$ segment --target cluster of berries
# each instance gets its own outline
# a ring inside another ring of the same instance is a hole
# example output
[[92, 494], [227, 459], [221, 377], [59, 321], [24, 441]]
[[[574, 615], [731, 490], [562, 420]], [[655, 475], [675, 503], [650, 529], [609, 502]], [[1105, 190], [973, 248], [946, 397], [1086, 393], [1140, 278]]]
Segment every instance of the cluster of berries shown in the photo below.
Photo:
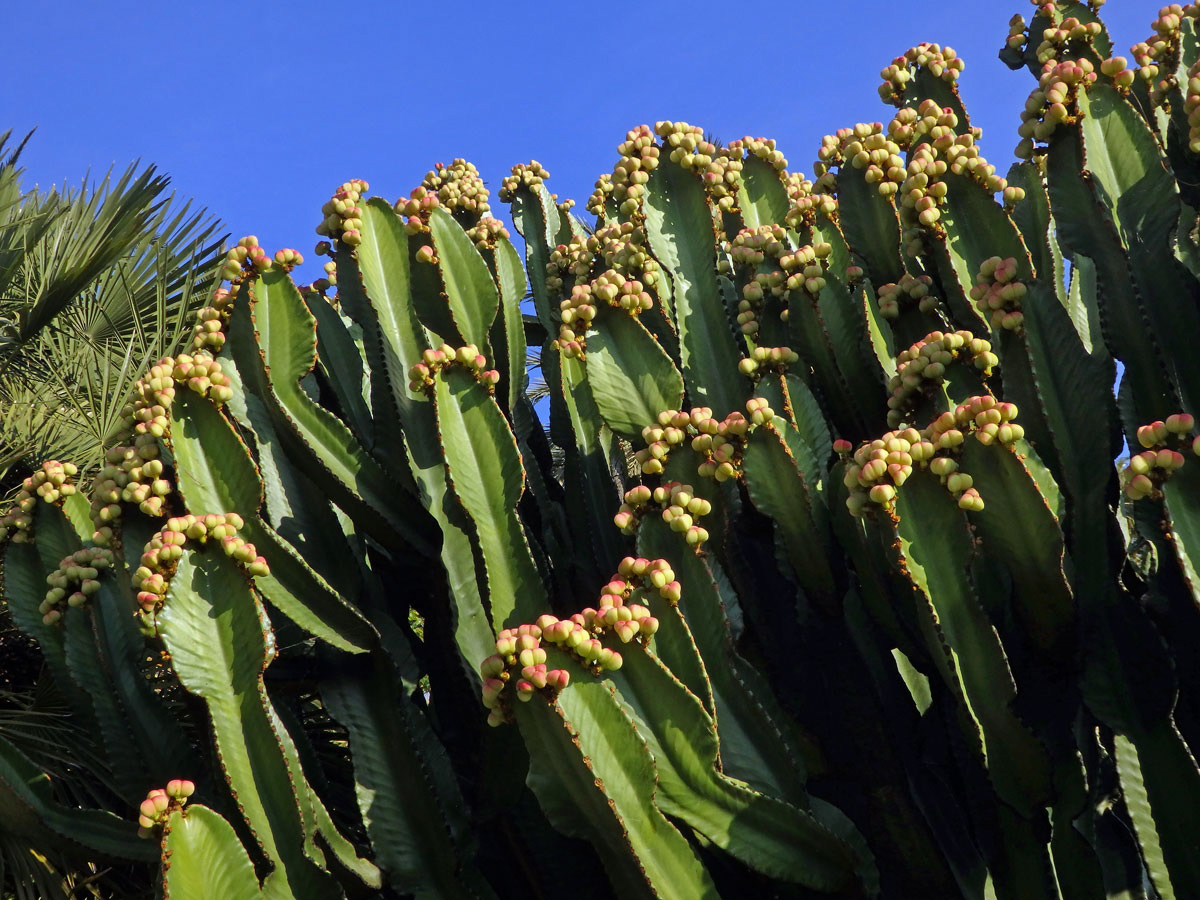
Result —
[[1135, 500], [1158, 495], [1162, 484], [1173, 471], [1182, 467], [1185, 461], [1184, 452], [1189, 448], [1200, 457], [1200, 436], [1193, 437], [1192, 432], [1195, 426], [1195, 418], [1186, 412], [1169, 416], [1165, 421], [1158, 421], [1139, 427], [1137, 431], [1137, 441], [1145, 450], [1132, 456], [1122, 471], [1125, 494]]
[[[641, 225], [627, 221], [604, 224], [594, 234], [573, 237], [567, 244], [560, 244], [551, 253], [547, 265], [547, 290], [553, 294], [564, 292], [567, 277], [572, 281], [568, 294], [560, 302], [560, 324], [556, 347], [567, 357], [581, 357], [586, 349], [586, 333], [596, 313], [596, 303], [603, 302], [634, 316], [654, 307], [661, 268], [648, 249], [645, 228]], [[603, 269], [593, 276], [593, 271]]]
[[111, 524], [121, 517], [121, 503], [136, 503], [144, 514], [157, 517], [163, 514], [166, 500], [173, 488], [159, 455], [158, 440], [168, 434], [169, 416], [177, 386], [181, 385], [219, 405], [231, 400], [233, 392], [230, 380], [222, 371], [220, 363], [207, 350], [160, 359], [135, 385], [133, 400], [124, 408], [119, 432], [129, 441], [110, 448], [105, 455], [105, 464], [96, 476], [91, 498], [92, 517], [99, 525], [93, 539], [98, 545], [107, 546], [112, 536]]
[[[1023, 188], [1009, 190], [1006, 179], [996, 174], [996, 169], [980, 154], [974, 131], [960, 134], [955, 130], [958, 118], [948, 110], [942, 110], [940, 120], [955, 124], [935, 124], [912, 151], [905, 180], [900, 187], [898, 207], [903, 225], [907, 251], [910, 256], [919, 256], [922, 246], [921, 238], [922, 228], [940, 236], [944, 229], [938, 224], [949, 193], [949, 186], [945, 179], [947, 173], [962, 177], [989, 193], [1002, 193], [1006, 204], [1012, 205], [1024, 197]], [[927, 100], [921, 107], [931, 113], [938, 108]]]
[[[926, 429], [907, 428], [890, 432], [858, 447], [846, 467], [842, 483], [851, 491], [845, 504], [852, 515], [863, 516], [872, 505], [890, 510], [897, 491], [911, 475], [914, 467], [928, 468], [956, 498], [961, 509], [980, 512], [985, 503], [972, 484], [971, 476], [959, 470], [955, 455], [969, 434], [985, 446], [994, 443], [1008, 446], [1023, 438], [1024, 429], [1013, 421], [1017, 413], [1016, 405], [999, 401], [989, 394], [970, 398], [954, 410], [943, 413]], [[842, 456], [850, 456], [851, 446], [848, 441], [837, 440], [833, 448]]]
[[[1042, 65], [1068, 55], [1079, 55], [1090, 49], [1095, 38], [1101, 35], [1104, 29], [1099, 21], [1081, 22], [1076, 16], [1068, 16], [1044, 29], [1042, 33], [1042, 39], [1035, 51], [1037, 62]], [[1013, 37], [1012, 28], [1016, 26], [1015, 18], [1010, 24], [1010, 42]]]
[[[1092, 62], [1084, 56], [1077, 60], [1067, 59], [1057, 63], [1049, 62], [1045, 64], [1037, 86], [1030, 94], [1022, 111], [1018, 134], [1021, 139], [1014, 152], [1019, 159], [1031, 159], [1035, 149], [1035, 141], [1046, 143], [1060, 125], [1074, 123], [1076, 119], [1078, 90], [1096, 82], [1098, 75]], [[1121, 58], [1102, 62], [1102, 68], [1113, 69], [1125, 62]]]
[[162, 530], [156, 533], [145, 546], [138, 568], [133, 572], [132, 581], [138, 603], [144, 614], [150, 615], [161, 606], [187, 542], [192, 541], [204, 545], [210, 541], [218, 543], [225, 555], [243, 565], [251, 577], [264, 577], [270, 574], [266, 559], [257, 554], [254, 545], [238, 537], [237, 533], [244, 525], [243, 519], [236, 513], [199, 515], [189, 515], [170, 518]]
[[783, 374], [788, 367], [799, 362], [800, 356], [787, 347], [771, 347], [755, 346], [751, 352], [750, 357], [741, 359], [738, 365], [739, 371], [743, 374], [757, 379], [768, 373]]
[[480, 666], [483, 705], [489, 710], [488, 725], [497, 726], [512, 719], [511, 700], [514, 693], [518, 701], [527, 702], [537, 693], [551, 701], [570, 683], [570, 672], [565, 669], [549, 669], [543, 641], [570, 655], [596, 676], [620, 669], [624, 661], [620, 651], [603, 645], [602, 638], [612, 633], [624, 644], [636, 642], [644, 646], [659, 629], [659, 621], [644, 604], [629, 601], [643, 598], [652, 589], [671, 605], [679, 604], [681, 588], [666, 560], [625, 557], [618, 566], [618, 572], [602, 589], [597, 608], [588, 607], [564, 620], [546, 613], [534, 623], [502, 630], [495, 641], [496, 653], [484, 659]]
[[210, 305], [202, 308], [197, 312], [191, 348], [196, 351], [220, 352], [226, 340], [225, 329], [232, 312], [233, 302], [233, 293], [225, 288], [217, 288], [213, 294]]
[[146, 799], [140, 804], [138, 822], [139, 826], [138, 837], [150, 837], [155, 827], [165, 826], [171, 812], [182, 808], [195, 791], [195, 785], [191, 780], [171, 779], [165, 788], [153, 789], [148, 793]]
[[1187, 117], [1189, 129], [1188, 136], [1188, 149], [1193, 153], [1200, 153], [1200, 58], [1188, 69], [1185, 97], [1184, 111]]
[[957, 360], [969, 357], [975, 369], [986, 377], [1000, 360], [992, 351], [990, 342], [975, 337], [968, 331], [945, 333], [935, 330], [897, 356], [897, 374], [889, 380], [888, 425], [894, 428], [911, 423], [911, 417], [918, 397], [930, 395], [944, 383], [947, 367]]
[[259, 244], [256, 236], [249, 235], [239, 239], [238, 243], [228, 251], [221, 273], [223, 280], [235, 283], [240, 282], [244, 276], [258, 274], [269, 270], [273, 264], [271, 259], [266, 252]]
[[76, 487], [71, 480], [79, 471], [74, 464], [51, 460], [45, 462], [31, 475], [25, 479], [12, 504], [0, 518], [0, 544], [9, 539], [16, 543], [25, 543], [33, 540], [33, 514], [39, 499], [48, 503], [57, 503], [76, 492]]
[[361, 243], [362, 209], [361, 205], [369, 185], [364, 179], [351, 179], [340, 186], [322, 207], [323, 220], [316, 228], [316, 234], [338, 241], [349, 247], [354, 247]]
[[935, 43], [924, 42], [908, 50], [879, 73], [883, 82], [878, 89], [882, 101], [902, 107], [907, 86], [916, 76], [916, 69], [923, 68], [935, 77], [953, 85], [965, 67], [965, 63], [951, 47], [943, 47]]
[[640, 518], [652, 509], [660, 509], [662, 518], [674, 532], [682, 534], [688, 545], [698, 549], [709, 537], [707, 530], [695, 523], [698, 519], [709, 514], [712, 508], [709, 501], [696, 495], [693, 485], [669, 482], [652, 489], [645, 485], [638, 485], [625, 493], [623, 502], [614, 518], [614, 524], [625, 534], [635, 534]]
[[612, 206], [624, 218], [631, 219], [640, 215], [641, 200], [645, 193], [645, 187], [651, 173], [659, 164], [660, 148], [649, 125], [642, 124], [626, 133], [625, 140], [617, 146], [619, 157], [611, 175], [603, 175], [596, 183], [595, 189], [586, 205], [587, 209], [602, 219], [613, 219]]
[[992, 328], [1019, 331], [1023, 328], [1022, 300], [1027, 292], [1026, 284], [1016, 279], [1018, 264], [1015, 258], [990, 257], [982, 263], [976, 278], [976, 283], [969, 292], [981, 313], [989, 317]]
[[52, 625], [61, 620], [64, 613], [63, 604], [72, 607], [80, 607], [87, 603], [89, 597], [100, 589], [99, 571], [112, 566], [114, 561], [113, 553], [109, 549], [98, 547], [91, 547], [78, 550], [62, 559], [58, 568], [46, 577], [48, 590], [38, 609], [44, 624]]
[[1165, 103], [1171, 91], [1177, 87], [1176, 73], [1179, 69], [1183, 37], [1181, 26], [1185, 18], [1200, 19], [1200, 3], [1185, 4], [1171, 4], [1160, 8], [1157, 18], [1151, 24], [1154, 33], [1146, 40], [1131, 46], [1131, 52], [1140, 67], [1138, 75], [1148, 83], [1151, 102], [1156, 105]]
[[[430, 210], [440, 206], [452, 215], [480, 251], [493, 250], [498, 239], [507, 239], [509, 235], [501, 222], [490, 215], [490, 194], [476, 167], [462, 158], [455, 158], [449, 166], [439, 162], [427, 173], [421, 184], [411, 192], [409, 198], [398, 200], [394, 207], [397, 212], [407, 217], [406, 229], [410, 235], [425, 234], [429, 232], [428, 222]], [[422, 261], [432, 262], [432, 248], [425, 247], [429, 254]]]
[[940, 307], [939, 299], [930, 292], [932, 278], [928, 275], [914, 276], [906, 272], [899, 282], [881, 285], [877, 292], [877, 302], [880, 313], [884, 318], [895, 319], [900, 317], [904, 307], [911, 306], [914, 300], [920, 314], [935, 314]]
[[502, 202], [512, 203], [519, 189], [523, 187], [530, 190], [550, 177], [549, 171], [537, 161], [534, 160], [527, 164], [517, 164], [512, 167], [511, 174], [503, 179], [497, 195]]
[[[844, 128], [823, 137], [814, 171], [817, 176], [817, 188], [831, 192], [836, 190], [836, 176], [832, 169], [846, 166], [861, 171], [867, 183], [876, 185], [880, 194], [886, 197], [895, 196], [906, 175], [906, 164], [902, 155], [902, 148], [891, 134], [885, 133], [881, 122], [858, 123], [851, 128]], [[908, 121], [917, 114], [914, 110], [902, 109], [896, 119]]]
[[832, 188], [828, 189], [818, 187], [814, 181], [798, 173], [790, 173], [785, 180], [785, 187], [788, 198], [788, 209], [785, 215], [785, 222], [789, 227], [800, 230], [810, 227], [817, 223], [819, 216], [831, 221], [836, 219], [838, 208], [837, 198]]
[[430, 391], [434, 388], [436, 374], [445, 367], [455, 365], [460, 366], [469, 372], [491, 393], [500, 380], [500, 374], [498, 370], [487, 368], [487, 360], [473, 343], [459, 348], [454, 348], [444, 343], [439, 349], [426, 349], [422, 355], [422, 362], [414, 365], [409, 371], [409, 389], [414, 392]]

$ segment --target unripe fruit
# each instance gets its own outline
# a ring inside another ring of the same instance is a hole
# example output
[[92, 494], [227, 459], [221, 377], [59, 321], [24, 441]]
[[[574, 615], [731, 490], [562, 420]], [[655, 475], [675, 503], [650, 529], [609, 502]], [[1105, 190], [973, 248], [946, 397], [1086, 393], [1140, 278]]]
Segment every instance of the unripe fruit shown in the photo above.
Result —
[[895, 498], [896, 492], [894, 486], [887, 484], [876, 484], [870, 489], [869, 496], [871, 501], [883, 505], [889, 503]]

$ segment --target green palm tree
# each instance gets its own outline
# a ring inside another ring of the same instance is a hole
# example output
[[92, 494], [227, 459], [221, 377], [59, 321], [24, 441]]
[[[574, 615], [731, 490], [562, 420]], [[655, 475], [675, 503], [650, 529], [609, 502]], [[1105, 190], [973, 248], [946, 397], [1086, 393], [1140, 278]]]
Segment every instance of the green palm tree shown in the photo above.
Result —
[[135, 163], [115, 180], [110, 172], [95, 187], [23, 191], [17, 160], [29, 137], [10, 149], [10, 132], [0, 136], [0, 492], [6, 494], [17, 486], [30, 465], [47, 458], [71, 459], [85, 471], [98, 463], [136, 378], [159, 356], [178, 352], [190, 334], [192, 316], [216, 282], [222, 237], [217, 235], [218, 223], [203, 210], [196, 212], [164, 195], [169, 179]]
[[[75, 462], [84, 474], [98, 466], [137, 378], [160, 356], [177, 354], [191, 337], [194, 315], [218, 282], [222, 240], [216, 220], [167, 194], [168, 178], [134, 163], [118, 178], [109, 173], [98, 184], [63, 190], [22, 189], [18, 159], [30, 136], [13, 145], [10, 132], [0, 135], [0, 500], [14, 492], [32, 467], [51, 457]], [[58, 763], [52, 779], [61, 801], [103, 806], [113, 798], [102, 754], [93, 753], [94, 737], [75, 724], [67, 703], [43, 674], [39, 650], [13, 627], [0, 600], [0, 738], [5, 746], [43, 758], [49, 750]], [[145, 873], [78, 863], [30, 837], [27, 829], [0, 820], [0, 898], [137, 896]]]

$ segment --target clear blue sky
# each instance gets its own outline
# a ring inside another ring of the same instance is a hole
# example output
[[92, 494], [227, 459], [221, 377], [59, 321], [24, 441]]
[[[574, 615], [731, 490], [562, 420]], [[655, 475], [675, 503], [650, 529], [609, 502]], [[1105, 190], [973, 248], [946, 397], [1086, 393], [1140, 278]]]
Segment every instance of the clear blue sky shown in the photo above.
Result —
[[[557, 3], [271, 2], [15, 2], [4, 3], [5, 73], [0, 131], [38, 129], [23, 159], [27, 185], [69, 182], [142, 158], [171, 174], [174, 188], [218, 214], [234, 237], [254, 232], [270, 251], [289, 245], [311, 255], [321, 203], [347, 177], [366, 177], [374, 192], [393, 200], [412, 189], [433, 163], [463, 156], [476, 164], [494, 192], [512, 164], [536, 158], [551, 171], [550, 189], [583, 203], [600, 173], [610, 171], [626, 129], [659, 119], [687, 120], [727, 140], [746, 135], [776, 137], [793, 170], [809, 173], [821, 135], [857, 121], [885, 120], [889, 113], [876, 94], [879, 70], [913, 44], [926, 40], [951, 45], [967, 62], [960, 86], [973, 122], [984, 129], [983, 151], [1001, 170], [1010, 165], [1022, 103], [1034, 84], [1029, 73], [1012, 73], [996, 58], [1012, 14], [1034, 12], [1029, 2], [896, 3], [865, 0], [734, 5], [723, 3]], [[1103, 9], [1119, 50], [1146, 37], [1159, 3], [1118, 0]]]

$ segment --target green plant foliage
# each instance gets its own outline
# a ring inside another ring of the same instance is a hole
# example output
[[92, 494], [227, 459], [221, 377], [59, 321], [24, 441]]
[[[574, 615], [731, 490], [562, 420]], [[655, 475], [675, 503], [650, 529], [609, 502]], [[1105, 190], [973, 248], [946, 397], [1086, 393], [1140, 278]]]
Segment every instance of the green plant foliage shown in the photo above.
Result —
[[[1199, 7], [1165, 8], [1129, 70], [1088, 5], [1048, 4], [1013, 24], [1002, 58], [1039, 79], [1024, 108], [1019, 162], [1005, 179], [984, 159], [956, 89], [963, 62], [937, 44], [914, 47], [882, 71], [891, 121], [844, 128], [824, 139], [812, 180], [792, 173], [772, 140], [749, 138], [717, 146], [698, 127], [667, 121], [630, 130], [581, 218], [548, 191], [543, 166], [517, 165], [499, 192], [524, 240], [524, 270], [475, 167], [455, 159], [394, 206], [348, 180], [321, 210], [326, 278], [296, 286], [294, 249], [270, 255], [250, 236], [229, 252], [223, 274], [231, 286], [199, 313], [191, 349], [148, 368], [94, 479], [54, 460], [35, 472], [1, 522], [8, 609], [44, 659], [43, 679], [91, 735], [74, 755], [30, 741], [0, 741], [0, 806], [39, 852], [112, 865], [173, 897], [768, 897], [1001, 898], [1200, 897], [1200, 661], [1198, 355], [1200, 127], [1189, 124], [1200, 103]], [[549, 429], [535, 415], [525, 351], [540, 360]]]

